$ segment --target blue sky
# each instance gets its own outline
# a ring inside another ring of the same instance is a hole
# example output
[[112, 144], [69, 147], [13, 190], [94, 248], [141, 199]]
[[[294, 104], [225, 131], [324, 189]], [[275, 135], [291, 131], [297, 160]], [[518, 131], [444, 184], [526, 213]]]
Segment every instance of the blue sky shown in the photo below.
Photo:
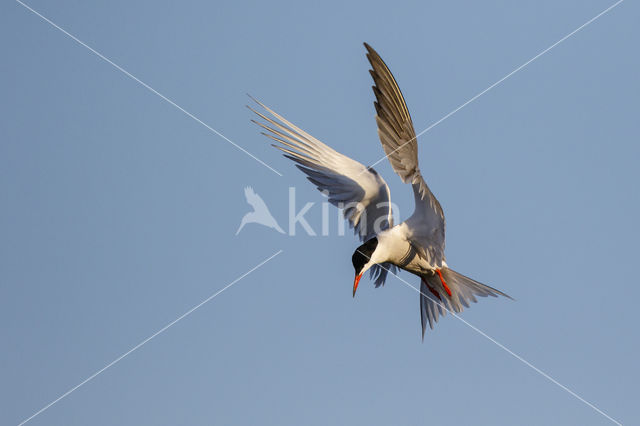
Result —
[[[614, 3], [602, 1], [476, 2], [252, 2], [33, 2], [26, 3], [278, 171], [279, 176], [15, 2], [2, 2], [1, 12], [0, 193], [0, 423], [16, 425], [274, 253], [282, 253], [30, 421], [32, 425], [191, 424], [439, 424], [613, 424], [606, 418], [453, 317], [447, 316], [421, 341], [418, 295], [396, 278], [377, 290], [364, 278], [354, 300], [351, 296], [353, 273], [350, 256], [359, 243], [350, 234], [309, 237], [300, 227], [295, 238], [254, 224], [234, 235], [248, 208], [242, 188], [251, 185], [283, 226], [287, 224], [289, 187], [295, 187], [298, 206], [314, 201], [306, 219], [320, 228], [322, 198], [297, 170], [260, 136], [246, 107], [248, 92], [336, 149], [368, 165], [383, 156], [376, 132], [371, 84], [362, 41], [370, 43], [387, 62], [403, 90], [417, 131], [423, 130]], [[421, 169], [447, 214], [447, 261], [452, 268], [511, 294], [517, 301], [486, 299], [464, 311], [462, 317], [618, 421], [627, 424], [638, 423], [637, 398], [639, 337], [634, 313], [640, 293], [636, 271], [640, 213], [638, 124], [640, 7], [627, 0], [419, 138]], [[389, 184], [403, 220], [411, 213], [413, 197], [384, 161], [376, 167]], [[403, 272], [400, 277], [417, 286], [418, 279]], [[331, 209], [331, 230], [338, 227]]]

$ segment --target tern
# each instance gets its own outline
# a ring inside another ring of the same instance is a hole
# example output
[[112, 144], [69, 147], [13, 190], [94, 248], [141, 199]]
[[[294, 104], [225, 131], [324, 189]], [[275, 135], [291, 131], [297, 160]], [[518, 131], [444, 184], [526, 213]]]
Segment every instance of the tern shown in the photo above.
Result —
[[417, 138], [407, 106], [398, 84], [387, 66], [375, 50], [364, 42], [371, 68], [378, 135], [385, 154], [395, 172], [404, 182], [412, 185], [415, 202], [415, 212], [404, 222], [394, 225], [390, 199], [390, 190], [384, 179], [373, 169], [336, 151], [293, 124], [265, 105], [254, 99], [270, 116], [248, 107], [264, 121], [251, 120], [264, 129], [262, 133], [278, 143], [273, 146], [283, 152], [285, 157], [293, 161], [314, 185], [327, 196], [330, 203], [342, 209], [345, 218], [363, 242], [353, 253], [352, 261], [355, 272], [353, 296], [364, 273], [369, 270], [376, 287], [383, 285], [389, 272], [395, 273], [397, 267], [421, 278], [420, 297], [420, 309], [423, 340], [427, 324], [432, 330], [439, 317], [449, 312], [459, 313], [472, 302], [477, 302], [476, 296], [502, 296], [512, 299], [507, 294], [465, 276], [448, 267], [445, 257], [445, 219], [442, 207], [428, 186], [419, 168]]

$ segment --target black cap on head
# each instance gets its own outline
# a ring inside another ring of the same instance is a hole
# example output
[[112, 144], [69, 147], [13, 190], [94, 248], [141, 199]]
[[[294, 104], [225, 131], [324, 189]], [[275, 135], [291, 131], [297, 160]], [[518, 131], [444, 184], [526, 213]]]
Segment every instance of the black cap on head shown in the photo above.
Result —
[[377, 246], [378, 242], [377, 238], [374, 237], [363, 244], [357, 248], [352, 256], [352, 261], [355, 271], [357, 276], [363, 268], [366, 263], [368, 263], [371, 257]]

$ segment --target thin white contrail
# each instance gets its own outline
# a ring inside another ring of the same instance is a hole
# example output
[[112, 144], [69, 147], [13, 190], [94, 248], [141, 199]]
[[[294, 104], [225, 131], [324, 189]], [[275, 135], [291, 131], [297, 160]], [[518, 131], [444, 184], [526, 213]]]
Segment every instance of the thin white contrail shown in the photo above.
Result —
[[250, 274], [283, 252], [283, 250], [279, 250], [268, 258], [264, 260], [228, 284], [193, 307], [130, 349], [99, 370], [94, 373], [49, 403], [29, 417], [20, 422], [18, 426], [22, 426], [60, 401], [120, 361], [165, 331], [189, 315]]
[[273, 168], [239, 145], [188, 111], [135, 76], [122, 67], [70, 33], [31, 7], [20, 0], [15, 1], [69, 37], [124, 74], [141, 85], [191, 118], [231, 144], [252, 158], [278, 175], [283, 176], [280, 172]]
[[[409, 287], [433, 301], [453, 316], [478, 333], [518, 360], [562, 389], [600, 414], [616, 424], [622, 426], [622, 424], [588, 401], [569, 388], [558, 381], [548, 374], [543, 371], [521, 356], [514, 352], [498, 341], [461, 317], [457, 314], [449, 309], [442, 303], [436, 300], [430, 295], [424, 293], [404, 279], [379, 263], [379, 266], [395, 276], [398, 279]], [[365, 257], [369, 257], [361, 252]]]
[[378, 164], [403, 147], [425, 133], [441, 123], [471, 103], [513, 75], [527, 66], [531, 63], [557, 46], [614, 8], [623, 2], [625, 0], [619, 0], [574, 30], [515, 69], [500, 79], [459, 106], [432, 124], [408, 141], [404, 143], [394, 150], [381, 158], [368, 167], [372, 167]]

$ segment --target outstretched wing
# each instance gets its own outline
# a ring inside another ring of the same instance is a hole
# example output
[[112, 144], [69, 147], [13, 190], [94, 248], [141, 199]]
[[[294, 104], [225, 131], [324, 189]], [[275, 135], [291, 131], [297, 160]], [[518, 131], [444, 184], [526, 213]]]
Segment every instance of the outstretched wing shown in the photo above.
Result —
[[395, 79], [387, 66], [374, 49], [364, 42], [367, 52], [367, 57], [372, 67], [370, 72], [375, 84], [372, 88], [376, 98], [374, 103], [379, 137], [386, 155], [395, 171], [405, 183], [411, 183], [413, 188], [416, 207], [411, 224], [417, 248], [421, 250], [433, 245], [444, 248], [445, 219], [441, 205], [430, 190], [420, 172], [418, 161], [418, 148], [416, 136], [410, 115], [401, 91]]
[[375, 236], [378, 232], [392, 226], [392, 213], [390, 203], [390, 192], [386, 183], [378, 173], [356, 161], [336, 151], [291, 123], [265, 105], [254, 99], [265, 110], [274, 118], [271, 118], [249, 107], [255, 113], [267, 123], [251, 120], [267, 131], [262, 133], [280, 144], [273, 144], [273, 146], [284, 152], [284, 156], [297, 163], [297, 168], [304, 172], [309, 180], [322, 192], [326, 194], [330, 203], [344, 210], [344, 215], [361, 239], [365, 241]]

